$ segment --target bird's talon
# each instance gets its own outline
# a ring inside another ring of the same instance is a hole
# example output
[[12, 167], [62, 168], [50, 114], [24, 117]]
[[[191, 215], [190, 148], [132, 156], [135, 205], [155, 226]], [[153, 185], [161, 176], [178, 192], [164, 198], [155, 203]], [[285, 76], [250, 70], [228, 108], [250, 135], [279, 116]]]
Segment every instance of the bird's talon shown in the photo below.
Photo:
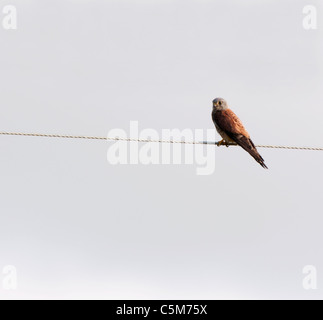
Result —
[[217, 143], [217, 146], [220, 146], [225, 145], [227, 147], [230, 145], [223, 139]]

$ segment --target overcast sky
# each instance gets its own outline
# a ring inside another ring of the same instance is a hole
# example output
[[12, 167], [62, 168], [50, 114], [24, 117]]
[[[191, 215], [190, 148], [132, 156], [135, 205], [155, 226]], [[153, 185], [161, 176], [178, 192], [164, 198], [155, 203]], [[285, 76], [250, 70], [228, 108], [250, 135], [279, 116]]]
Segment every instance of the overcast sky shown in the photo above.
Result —
[[[17, 290], [6, 290], [0, 284], [0, 299], [23, 298], [172, 299], [239, 299], [319, 299], [323, 297], [322, 210], [323, 152], [258, 149], [270, 170], [264, 170], [240, 147], [215, 148], [215, 173], [204, 176], [196, 174], [196, 165], [111, 165], [107, 160], [107, 152], [112, 142], [0, 136], [0, 271], [9, 264], [17, 268]], [[323, 40], [323, 3], [317, 0], [201, 0], [99, 0], [1, 0], [0, 5], [0, 22], [3, 18], [2, 8], [9, 3], [17, 8], [17, 30], [4, 30], [0, 24], [0, 131], [92, 135], [105, 136], [113, 127], [129, 131], [130, 120], [139, 121], [139, 129], [152, 128], [161, 133], [162, 129], [212, 129], [211, 112], [213, 98], [222, 96], [242, 120], [256, 144], [290, 145], [323, 147]], [[303, 7], [309, 3], [317, 7], [317, 30], [303, 29]], [[305, 290], [302, 284], [306, 264], [317, 268], [317, 290]], [[0, 281], [6, 277], [0, 272]]]

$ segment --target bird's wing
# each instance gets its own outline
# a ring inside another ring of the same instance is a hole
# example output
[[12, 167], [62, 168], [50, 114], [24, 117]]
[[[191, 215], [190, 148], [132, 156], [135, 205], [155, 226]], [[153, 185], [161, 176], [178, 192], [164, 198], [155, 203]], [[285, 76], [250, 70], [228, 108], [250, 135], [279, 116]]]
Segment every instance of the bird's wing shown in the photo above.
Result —
[[267, 168], [264, 162], [264, 160], [258, 152], [254, 144], [250, 138], [249, 134], [244, 127], [242, 123], [232, 110], [228, 109], [214, 113], [214, 120], [220, 128], [222, 130], [226, 133], [229, 138], [230, 138], [250, 154], [262, 167]]
[[249, 138], [249, 134], [244, 127], [241, 121], [231, 109], [215, 112], [214, 116], [214, 120], [220, 128], [222, 130], [231, 138], [231, 136], [242, 135]]

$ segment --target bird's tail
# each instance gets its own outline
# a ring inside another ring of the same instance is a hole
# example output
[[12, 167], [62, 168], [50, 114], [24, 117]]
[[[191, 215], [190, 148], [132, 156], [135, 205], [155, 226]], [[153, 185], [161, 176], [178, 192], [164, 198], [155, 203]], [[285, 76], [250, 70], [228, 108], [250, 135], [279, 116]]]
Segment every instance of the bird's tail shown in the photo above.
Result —
[[236, 142], [251, 155], [263, 168], [268, 169], [268, 168], [265, 163], [264, 160], [257, 150], [254, 144], [251, 139], [245, 137]]
[[256, 148], [254, 148], [250, 153], [250, 154], [263, 168], [268, 169], [268, 168], [264, 162], [264, 160], [258, 152]]

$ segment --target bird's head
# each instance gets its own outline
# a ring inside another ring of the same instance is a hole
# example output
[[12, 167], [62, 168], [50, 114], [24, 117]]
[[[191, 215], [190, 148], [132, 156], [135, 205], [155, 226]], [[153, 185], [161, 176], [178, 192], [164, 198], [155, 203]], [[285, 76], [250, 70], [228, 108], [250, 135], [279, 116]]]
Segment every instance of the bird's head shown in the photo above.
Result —
[[215, 98], [213, 101], [213, 109], [217, 111], [220, 111], [228, 109], [228, 106], [226, 101], [222, 98]]

